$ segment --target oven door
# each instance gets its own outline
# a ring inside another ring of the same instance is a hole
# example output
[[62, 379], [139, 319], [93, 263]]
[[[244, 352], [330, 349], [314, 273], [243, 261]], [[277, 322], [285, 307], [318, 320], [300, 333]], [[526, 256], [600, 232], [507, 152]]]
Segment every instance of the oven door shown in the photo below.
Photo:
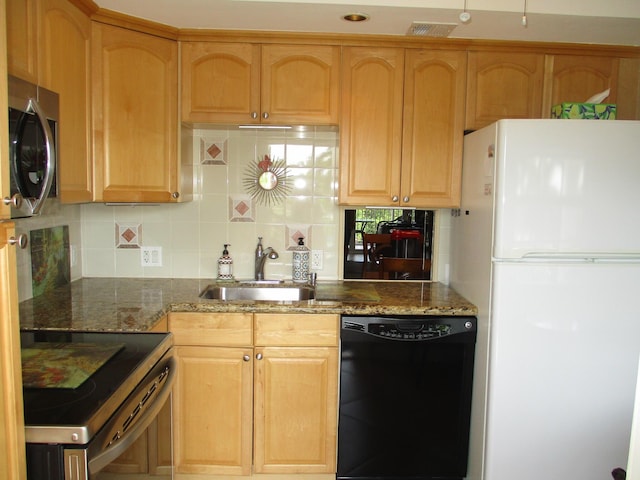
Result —
[[176, 364], [171, 349], [134, 390], [94, 437], [86, 445], [27, 444], [27, 476], [29, 480], [80, 480], [169, 479], [173, 478], [171, 417], [173, 384], [176, 370]]

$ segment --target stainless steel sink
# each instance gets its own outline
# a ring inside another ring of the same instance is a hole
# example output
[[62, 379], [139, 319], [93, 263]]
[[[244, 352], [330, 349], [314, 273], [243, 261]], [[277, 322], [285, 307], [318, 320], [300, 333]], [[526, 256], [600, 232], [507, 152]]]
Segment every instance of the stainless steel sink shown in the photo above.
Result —
[[240, 283], [227, 285], [215, 284], [208, 285], [200, 294], [200, 298], [231, 301], [236, 300], [275, 301], [301, 301], [310, 300], [315, 298], [315, 287], [308, 285], [298, 285], [286, 283]]

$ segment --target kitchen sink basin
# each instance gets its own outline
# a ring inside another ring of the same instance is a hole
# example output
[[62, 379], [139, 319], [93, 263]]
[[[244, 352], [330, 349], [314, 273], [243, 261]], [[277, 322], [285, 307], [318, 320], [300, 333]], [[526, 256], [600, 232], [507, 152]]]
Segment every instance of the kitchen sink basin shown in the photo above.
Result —
[[271, 301], [303, 301], [310, 300], [315, 298], [315, 287], [308, 285], [299, 285], [284, 283], [241, 283], [237, 284], [227, 285], [212, 284], [207, 286], [200, 294], [201, 298], [227, 301], [238, 300]]

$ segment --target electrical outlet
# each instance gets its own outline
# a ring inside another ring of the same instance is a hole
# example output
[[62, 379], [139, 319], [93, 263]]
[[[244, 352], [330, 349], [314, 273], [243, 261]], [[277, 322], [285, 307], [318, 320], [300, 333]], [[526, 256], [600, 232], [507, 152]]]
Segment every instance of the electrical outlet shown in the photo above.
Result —
[[162, 267], [162, 247], [141, 247], [141, 265], [144, 267]]
[[312, 250], [311, 255], [311, 269], [314, 270], [322, 270], [323, 268], [323, 251], [321, 250]]
[[70, 267], [75, 267], [77, 263], [77, 253], [76, 246], [74, 245], [70, 245], [69, 253], [70, 261]]

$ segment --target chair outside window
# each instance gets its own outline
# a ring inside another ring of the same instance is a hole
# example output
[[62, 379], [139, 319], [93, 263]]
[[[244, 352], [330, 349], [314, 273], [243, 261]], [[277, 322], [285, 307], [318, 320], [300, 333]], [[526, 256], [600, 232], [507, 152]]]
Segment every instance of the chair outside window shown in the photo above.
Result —
[[381, 265], [380, 260], [384, 254], [388, 255], [392, 248], [392, 243], [391, 234], [371, 234], [363, 233], [363, 261], [362, 278], [380, 278], [380, 271]]
[[398, 280], [405, 279], [421, 279], [425, 278], [425, 274], [429, 273], [431, 267], [431, 263], [430, 259], [414, 258], [381, 257], [380, 262], [380, 266], [378, 279], [394, 279]]

